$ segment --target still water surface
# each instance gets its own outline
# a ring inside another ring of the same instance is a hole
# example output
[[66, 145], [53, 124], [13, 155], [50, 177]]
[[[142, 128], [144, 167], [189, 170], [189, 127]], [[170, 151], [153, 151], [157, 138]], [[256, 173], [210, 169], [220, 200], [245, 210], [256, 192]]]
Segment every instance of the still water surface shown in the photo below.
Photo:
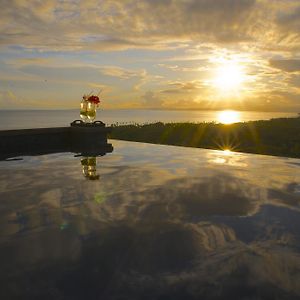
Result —
[[24, 158], [18, 161], [0, 161], [0, 268], [1, 299], [195, 299], [300, 299], [300, 160], [199, 149], [113, 141], [114, 152], [97, 158], [97, 172], [100, 180], [87, 180], [82, 159], [71, 154], [55, 154]]
[[[223, 122], [223, 118], [220, 119], [220, 111], [170, 111], [148, 110], [105, 110], [99, 109], [97, 112], [97, 119], [102, 121], [108, 125], [119, 123], [119, 124], [138, 123], [142, 124], [146, 123], [161, 122], [213, 122]], [[55, 127], [68, 126], [70, 122], [76, 119], [79, 119], [79, 110], [43, 110], [39, 111], [35, 110], [28, 110], [26, 111], [0, 111], [0, 130], [11, 129], [37, 128], [50, 127]], [[238, 121], [243, 122], [257, 120], [267, 120], [272, 118], [291, 117], [297, 116], [297, 113], [263, 112], [238, 112], [237, 116], [233, 119], [234, 122]]]

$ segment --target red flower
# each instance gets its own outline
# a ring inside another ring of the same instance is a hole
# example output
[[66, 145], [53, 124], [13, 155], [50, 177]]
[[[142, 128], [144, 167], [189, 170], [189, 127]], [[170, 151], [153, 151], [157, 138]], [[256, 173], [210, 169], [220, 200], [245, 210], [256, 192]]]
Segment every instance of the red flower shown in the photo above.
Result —
[[99, 104], [100, 102], [100, 100], [98, 96], [95, 96], [93, 95], [88, 97], [88, 101], [94, 103], [95, 104]]

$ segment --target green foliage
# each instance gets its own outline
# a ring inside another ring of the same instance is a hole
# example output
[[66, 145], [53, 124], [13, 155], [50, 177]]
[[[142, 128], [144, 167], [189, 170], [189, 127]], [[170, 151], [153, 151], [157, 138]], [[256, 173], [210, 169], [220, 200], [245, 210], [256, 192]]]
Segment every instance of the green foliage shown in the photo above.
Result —
[[229, 149], [233, 151], [245, 152], [281, 156], [296, 157], [300, 158], [300, 117], [298, 118], [287, 118], [275, 119], [264, 121], [255, 121], [244, 123], [237, 123], [229, 125], [210, 123], [157, 123], [141, 125], [115, 125], [109, 138], [124, 140], [160, 144], [173, 145], [214, 149]]

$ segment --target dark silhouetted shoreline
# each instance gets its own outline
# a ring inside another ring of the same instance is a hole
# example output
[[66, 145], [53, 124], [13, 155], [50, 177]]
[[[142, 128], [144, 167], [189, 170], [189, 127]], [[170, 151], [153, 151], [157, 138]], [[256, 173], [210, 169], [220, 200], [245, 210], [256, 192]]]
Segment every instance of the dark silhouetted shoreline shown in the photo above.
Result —
[[270, 155], [300, 158], [300, 117], [295, 118], [283, 118], [232, 124], [228, 125], [213, 123], [156, 123], [140, 125], [114, 125], [110, 138], [131, 141], [159, 144], [204, 148], [210, 149], [223, 150], [227, 149], [232, 151]]

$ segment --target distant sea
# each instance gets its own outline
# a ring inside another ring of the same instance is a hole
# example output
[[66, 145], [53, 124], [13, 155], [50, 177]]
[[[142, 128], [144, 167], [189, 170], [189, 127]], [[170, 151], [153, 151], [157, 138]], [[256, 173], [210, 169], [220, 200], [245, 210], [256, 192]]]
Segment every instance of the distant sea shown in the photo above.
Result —
[[[97, 120], [101, 120], [108, 125], [115, 124], [130, 124], [137, 123], [141, 124], [159, 122], [169, 123], [170, 122], [191, 122], [195, 123], [202, 122], [218, 122], [218, 115], [221, 111], [177, 111], [155, 110], [105, 110], [101, 109], [97, 111]], [[69, 126], [69, 123], [76, 119], [80, 119], [78, 110], [2, 110], [0, 113], [0, 130], [13, 129], [38, 128], [53, 127], [58, 127]], [[240, 111], [239, 114], [239, 121], [244, 122], [258, 120], [268, 120], [273, 118], [292, 117], [296, 117], [298, 113], [276, 112], [260, 112]]]

